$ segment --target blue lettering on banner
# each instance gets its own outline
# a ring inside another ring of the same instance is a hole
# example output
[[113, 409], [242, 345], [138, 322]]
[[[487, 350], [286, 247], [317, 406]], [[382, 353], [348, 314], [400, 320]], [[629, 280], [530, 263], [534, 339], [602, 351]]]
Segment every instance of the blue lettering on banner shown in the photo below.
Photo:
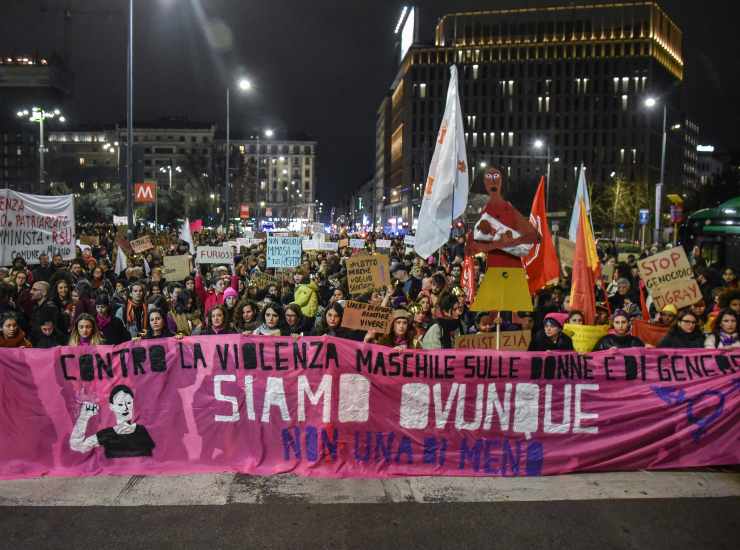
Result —
[[[445, 466], [448, 448], [448, 439], [429, 436], [418, 443], [402, 433], [392, 432], [354, 431], [350, 436], [354, 441], [354, 449], [348, 449], [341, 445], [337, 429], [332, 429], [332, 433], [323, 428], [307, 426], [281, 429], [281, 435], [284, 460], [307, 461], [315, 463], [321, 460], [337, 461], [339, 451], [343, 460], [350, 460], [357, 464], [368, 464], [372, 462], [386, 466], [418, 463], [436, 466]], [[461, 441], [458, 456], [458, 470], [469, 469], [495, 476], [542, 476], [544, 462], [544, 447], [541, 442], [533, 439], [483, 438], [475, 439], [466, 438]]]
[[[709, 427], [719, 419], [724, 411], [725, 402], [727, 397], [736, 391], [740, 391], [740, 380], [734, 380], [729, 390], [724, 393], [718, 390], [707, 390], [688, 400], [684, 390], [668, 387], [650, 386], [654, 393], [669, 406], [687, 405], [686, 415], [689, 423], [698, 426], [692, 434], [693, 442], [698, 443], [702, 435], [707, 431]], [[707, 407], [704, 413], [700, 414], [697, 409]]]

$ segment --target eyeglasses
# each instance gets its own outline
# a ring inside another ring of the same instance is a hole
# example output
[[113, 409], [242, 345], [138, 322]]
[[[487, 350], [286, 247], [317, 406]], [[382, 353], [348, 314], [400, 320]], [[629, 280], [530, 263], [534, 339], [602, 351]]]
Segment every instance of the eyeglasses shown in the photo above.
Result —
[[696, 325], [697, 323], [697, 321], [687, 320], [688, 319], [683, 319], [679, 321], [682, 323], [693, 325]]

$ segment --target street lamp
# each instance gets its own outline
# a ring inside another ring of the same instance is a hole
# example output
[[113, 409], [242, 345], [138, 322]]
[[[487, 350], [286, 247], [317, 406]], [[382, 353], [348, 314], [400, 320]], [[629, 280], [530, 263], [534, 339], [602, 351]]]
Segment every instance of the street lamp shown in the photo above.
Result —
[[167, 173], [169, 180], [169, 185], [168, 190], [172, 190], [172, 175], [173, 171], [179, 174], [182, 173], [182, 167], [178, 166], [173, 167], [172, 165], [169, 165], [160, 167], [159, 171], [162, 173]]
[[103, 147], [104, 151], [106, 151], [112, 154], [116, 153], [116, 175], [119, 176], [120, 168], [120, 145], [118, 141], [112, 143], [106, 143]]
[[[225, 172], [224, 216], [225, 224], [228, 230], [229, 197], [230, 177], [230, 128], [230, 86], [226, 86], [226, 149]], [[252, 84], [247, 78], [241, 78], [238, 82], [238, 87], [242, 92], [246, 92], [252, 89]]]
[[[664, 181], [665, 173], [667, 138], [667, 113], [668, 109], [667, 102], [663, 101], [663, 114], [662, 137], [660, 180], [656, 185], [655, 208], [655, 220], [653, 240], [655, 244], [660, 244], [661, 215], [660, 217], [662, 203], [662, 190]], [[644, 102], [646, 109], [654, 109], [658, 104], [658, 100], [654, 97], [647, 97]]]
[[551, 174], [551, 161], [553, 160], [551, 157], [551, 152], [549, 143], [546, 144], [543, 139], [536, 139], [533, 144], [534, 148], [538, 150], [546, 149], [547, 162], [546, 177], [546, 195], [545, 199], [546, 205], [546, 210], [549, 206], [549, 194]]
[[58, 108], [48, 111], [42, 108], [34, 106], [31, 110], [25, 109], [17, 112], [18, 118], [28, 119], [30, 121], [39, 124], [39, 183], [42, 187], [45, 181], [44, 158], [45, 147], [44, 142], [44, 123], [45, 119], [56, 119], [63, 123], [67, 121]]

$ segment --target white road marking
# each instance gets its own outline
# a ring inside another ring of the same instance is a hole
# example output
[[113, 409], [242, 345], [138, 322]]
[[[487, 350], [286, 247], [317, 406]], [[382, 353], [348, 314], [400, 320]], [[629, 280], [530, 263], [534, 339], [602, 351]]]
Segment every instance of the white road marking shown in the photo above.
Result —
[[0, 506], [155, 506], [178, 505], [224, 505], [232, 503], [260, 504], [273, 502], [329, 504], [378, 503], [460, 503], [635, 499], [700, 498], [740, 497], [740, 474], [723, 472], [630, 472], [626, 473], [580, 474], [535, 478], [491, 478], [422, 477], [382, 479], [332, 479], [306, 478], [289, 475], [258, 477], [230, 474], [207, 474], [186, 476], [58, 478], [0, 481]]

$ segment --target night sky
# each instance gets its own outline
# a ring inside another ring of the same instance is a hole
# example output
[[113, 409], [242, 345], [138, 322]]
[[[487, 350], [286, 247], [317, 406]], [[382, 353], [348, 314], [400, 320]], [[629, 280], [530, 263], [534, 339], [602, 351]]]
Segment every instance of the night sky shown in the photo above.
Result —
[[[222, 129], [225, 118], [225, 85], [245, 73], [257, 87], [249, 96], [232, 95], [232, 136], [245, 135], [255, 128], [271, 127], [281, 132], [306, 133], [319, 141], [318, 198], [332, 202], [364, 182], [373, 174], [375, 112], [397, 69], [393, 32], [403, 1], [390, 0], [135, 0], [135, 118], [140, 120], [169, 116], [186, 116], [195, 121], [215, 121]], [[74, 74], [74, 89], [66, 109], [71, 123], [109, 125], [125, 119], [125, 68], [128, 0], [2, 0], [0, 10], [0, 55], [59, 53], [66, 58]], [[684, 31], [684, 55], [687, 68], [684, 100], [689, 112], [701, 127], [700, 141], [729, 150], [740, 150], [740, 92], [738, 3], [727, 0], [662, 0], [661, 5]], [[557, 1], [418, 0], [422, 15], [421, 42], [432, 43], [435, 22], [445, 13], [475, 9], [554, 5]], [[64, 8], [71, 8], [72, 18], [65, 25]]]

